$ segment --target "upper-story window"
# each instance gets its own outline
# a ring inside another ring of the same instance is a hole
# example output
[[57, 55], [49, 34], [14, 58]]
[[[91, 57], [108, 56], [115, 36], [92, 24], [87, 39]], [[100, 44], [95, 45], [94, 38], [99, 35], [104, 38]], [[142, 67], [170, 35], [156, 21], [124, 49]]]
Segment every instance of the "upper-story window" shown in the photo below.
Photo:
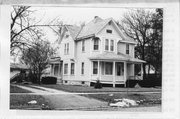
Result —
[[108, 51], [109, 49], [109, 40], [107, 39], [105, 39], [105, 50]]
[[64, 46], [64, 54], [69, 54], [69, 43], [65, 43]]
[[64, 54], [66, 54], [66, 44], [64, 44]]
[[110, 51], [114, 51], [114, 40], [111, 40], [110, 45]]
[[85, 40], [82, 40], [82, 50], [84, 53], [85, 49]]
[[106, 32], [112, 34], [112, 30], [108, 29], [107, 28]]
[[100, 39], [96, 38], [94, 40], [94, 50], [99, 50], [99, 40]]
[[126, 44], [126, 54], [129, 54], [129, 44]]
[[69, 54], [69, 43], [67, 43], [67, 54]]

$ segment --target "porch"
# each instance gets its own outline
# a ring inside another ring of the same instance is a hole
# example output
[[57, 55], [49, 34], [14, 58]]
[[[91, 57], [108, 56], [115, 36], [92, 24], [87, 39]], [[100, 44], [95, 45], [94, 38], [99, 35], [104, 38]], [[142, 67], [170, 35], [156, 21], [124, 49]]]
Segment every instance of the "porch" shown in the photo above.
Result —
[[[101, 83], [106, 84], [112, 84], [114, 88], [116, 84], [122, 84], [125, 86], [126, 86], [126, 82], [128, 79], [131, 80], [142, 80], [143, 78], [143, 70], [142, 66], [145, 61], [144, 61], [134, 58], [128, 57], [130, 56], [126, 57], [123, 55], [118, 55], [114, 53], [106, 53], [102, 54], [98, 55], [100, 56], [92, 57], [90, 58], [91, 62], [91, 82], [95, 82], [99, 79]], [[140, 65], [140, 75], [135, 75], [135, 66], [136, 64]]]
[[58, 81], [57, 79], [57, 83], [61, 83], [62, 81], [61, 82], [62, 76], [62, 62], [60, 58], [61, 57], [54, 57], [50, 59], [49, 58], [49, 63], [51, 71], [50, 72], [50, 76], [51, 76], [57, 77]]

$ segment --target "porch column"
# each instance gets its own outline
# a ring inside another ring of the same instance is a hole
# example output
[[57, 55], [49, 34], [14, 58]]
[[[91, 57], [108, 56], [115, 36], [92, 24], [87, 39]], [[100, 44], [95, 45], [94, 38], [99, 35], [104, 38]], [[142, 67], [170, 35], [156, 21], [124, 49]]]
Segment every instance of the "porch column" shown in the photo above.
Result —
[[60, 69], [60, 64], [59, 62], [58, 71], [58, 75], [60, 78], [60, 72], [61, 74]]
[[[127, 62], [125, 60], [124, 65], [124, 80], [126, 83], [127, 77]], [[126, 84], [125, 82], [125, 86], [126, 88]]]
[[98, 78], [100, 81], [100, 64], [99, 66], [100, 61], [98, 59]]
[[115, 87], [115, 81], [116, 83], [115, 78], [115, 61], [113, 61], [113, 87]]
[[141, 62], [141, 80], [143, 80], [143, 64]]

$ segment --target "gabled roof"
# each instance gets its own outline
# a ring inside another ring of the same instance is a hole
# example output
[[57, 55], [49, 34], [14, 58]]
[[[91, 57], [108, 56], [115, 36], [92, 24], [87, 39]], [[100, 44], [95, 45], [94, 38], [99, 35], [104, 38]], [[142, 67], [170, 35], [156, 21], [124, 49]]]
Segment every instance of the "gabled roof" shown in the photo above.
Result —
[[97, 17], [90, 22], [84, 26], [77, 37], [77, 39], [83, 38], [83, 37], [95, 35], [96, 33], [102, 29], [102, 27], [106, 25], [111, 19], [109, 18], [110, 19], [106, 19], [104, 20], [99, 17]]
[[70, 34], [74, 40], [75, 40], [75, 39], [79, 33], [81, 29], [81, 27], [74, 25], [67, 25], [65, 26], [70, 33]]
[[137, 63], [145, 63], [145, 61], [137, 59], [138, 58], [134, 58], [128, 55], [126, 55], [122, 53], [115, 54], [114, 52], [104, 52], [106, 53], [99, 54], [95, 56], [91, 57], [88, 58], [91, 60], [105, 60], [120, 61], [126, 61], [131, 62], [134, 63], [132, 62]]
[[50, 64], [55, 63], [60, 63], [62, 61], [60, 57], [51, 57], [48, 61]]
[[95, 18], [91, 21], [85, 25], [81, 27], [73, 25], [65, 25], [66, 29], [70, 32], [70, 34], [74, 40], [78, 40], [80, 39], [94, 36], [98, 33], [111, 21], [112, 21], [112, 22], [115, 26], [119, 33], [122, 38], [121, 42], [126, 42], [134, 44], [136, 44], [136, 42], [132, 39], [128, 37], [124, 34], [116, 23], [113, 19], [114, 18], [103, 19], [97, 16], [95, 16]]

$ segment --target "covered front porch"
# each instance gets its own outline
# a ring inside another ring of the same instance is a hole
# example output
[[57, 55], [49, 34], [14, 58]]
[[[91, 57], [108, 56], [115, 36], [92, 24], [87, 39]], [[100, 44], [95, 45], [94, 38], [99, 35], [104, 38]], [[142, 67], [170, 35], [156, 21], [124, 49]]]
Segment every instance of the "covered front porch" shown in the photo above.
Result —
[[62, 78], [62, 62], [60, 58], [61, 57], [54, 57], [49, 59], [49, 64], [51, 68], [49, 69], [51, 69], [50, 73], [50, 77], [51, 76], [57, 77], [58, 81], [57, 79], [57, 83], [60, 83]]
[[[126, 88], [126, 81], [129, 80], [142, 80], [143, 78], [143, 71], [142, 66], [144, 62], [144, 61], [136, 59], [135, 58], [130, 60], [131, 59], [126, 59], [118, 58], [118, 59], [113, 57], [109, 58], [105, 57], [101, 58], [93, 58], [89, 59], [91, 60], [91, 82], [95, 82], [98, 80], [100, 80], [101, 83], [106, 84], [112, 84], [114, 88], [117, 84], [123, 84]], [[139, 73], [139, 75], [135, 75], [135, 64], [140, 65], [141, 70]]]

